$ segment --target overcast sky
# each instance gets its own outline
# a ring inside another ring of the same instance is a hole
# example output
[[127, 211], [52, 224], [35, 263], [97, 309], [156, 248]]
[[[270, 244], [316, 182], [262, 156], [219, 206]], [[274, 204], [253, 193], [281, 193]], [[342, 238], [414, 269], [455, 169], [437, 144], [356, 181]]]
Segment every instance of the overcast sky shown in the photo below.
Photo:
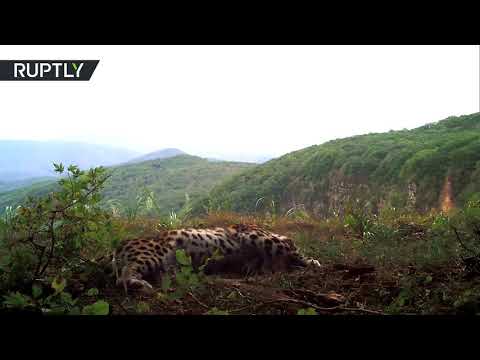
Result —
[[479, 111], [479, 46], [0, 46], [0, 59], [99, 59], [100, 63], [89, 82], [0, 82], [0, 139], [71, 140], [125, 147], [144, 153], [167, 147], [177, 147], [189, 153], [204, 156], [240, 158], [261, 155], [279, 155], [328, 140], [359, 134], [415, 127], [454, 115], [468, 114]]

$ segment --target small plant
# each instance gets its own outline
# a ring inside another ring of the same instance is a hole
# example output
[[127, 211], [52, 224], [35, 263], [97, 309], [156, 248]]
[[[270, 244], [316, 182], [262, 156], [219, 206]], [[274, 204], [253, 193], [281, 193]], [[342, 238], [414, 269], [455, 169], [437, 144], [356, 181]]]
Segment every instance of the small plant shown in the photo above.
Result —
[[151, 311], [150, 305], [147, 303], [142, 301], [136, 304], [136, 312], [141, 314], [148, 313]]
[[229, 312], [225, 310], [221, 310], [215, 307], [212, 308], [206, 312], [206, 315], [230, 315], [230, 313]]
[[309, 308], [301, 309], [300, 308], [297, 312], [297, 315], [318, 315], [315, 309], [310, 307]]
[[82, 310], [81, 314], [84, 315], [108, 315], [109, 313], [109, 305], [106, 301], [100, 300], [98, 301], [97, 301], [93, 304], [85, 306]]
[[[4, 296], [3, 306], [8, 309], [26, 310], [30, 309], [35, 310], [44, 314], [50, 314], [89, 315], [108, 315], [109, 311], [109, 304], [102, 300], [97, 301], [93, 304], [84, 306], [82, 310], [77, 305], [78, 299], [73, 299], [70, 293], [65, 291], [66, 285], [66, 280], [62, 278], [54, 278], [51, 284], [51, 290], [48, 296], [40, 284], [34, 284], [32, 287], [32, 295], [26, 295], [19, 292], [11, 292]], [[95, 296], [99, 293], [97, 289], [90, 289], [87, 293], [88, 296]]]
[[360, 239], [368, 241], [368, 240], [372, 240], [375, 238], [375, 234], [374, 230], [376, 221], [376, 217], [371, 211], [369, 203], [362, 203], [358, 200], [359, 201], [350, 201], [345, 207], [344, 225], [347, 230], [351, 231], [354, 235]]
[[138, 217], [140, 213], [145, 207], [145, 205], [149, 198], [147, 196], [145, 192], [137, 195], [130, 194], [125, 205], [124, 206], [123, 210], [126, 217], [129, 222], [135, 221]]
[[161, 228], [172, 229], [180, 227], [185, 224], [190, 215], [192, 211], [192, 207], [189, 195], [185, 193], [185, 203], [183, 207], [178, 212], [171, 211], [166, 219], [161, 222], [160, 225]]
[[471, 289], [467, 289], [462, 292], [457, 298], [454, 302], [453, 305], [457, 311], [457, 312], [462, 313], [467, 313], [475, 315], [480, 315], [480, 293]]
[[[174, 282], [169, 275], [165, 275], [162, 279], [162, 292], [159, 296], [159, 298], [168, 300], [170, 301], [182, 298], [188, 293], [202, 288], [202, 282], [204, 278], [203, 270], [204, 266], [200, 267], [198, 272], [195, 271], [192, 265], [191, 257], [186, 254], [185, 250], [181, 249], [176, 249], [176, 258], [179, 268], [176, 272], [174, 278]], [[172, 293], [168, 291], [174, 286], [174, 290]]]
[[294, 220], [298, 220], [303, 221], [311, 219], [311, 217], [306, 210], [304, 205], [303, 204], [301, 205], [297, 205], [291, 208], [286, 212], [284, 216], [288, 218], [290, 218]]

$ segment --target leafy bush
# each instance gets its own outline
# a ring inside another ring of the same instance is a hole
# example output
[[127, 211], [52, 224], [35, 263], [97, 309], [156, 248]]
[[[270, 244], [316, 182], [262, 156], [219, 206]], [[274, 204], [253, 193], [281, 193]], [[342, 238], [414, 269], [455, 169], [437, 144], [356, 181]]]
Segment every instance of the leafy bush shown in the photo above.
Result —
[[90, 263], [90, 259], [100, 252], [104, 252], [112, 247], [119, 239], [109, 214], [99, 206], [101, 189], [108, 177], [102, 167], [82, 171], [75, 165], [70, 165], [66, 171], [62, 164], [54, 164], [55, 172], [64, 176], [58, 181], [59, 190], [40, 198], [31, 198], [24, 204], [14, 210], [10, 209], [3, 217], [0, 227], [0, 250], [2, 261], [0, 265], [1, 287], [5, 289], [19, 288], [24, 290], [31, 287], [33, 281], [47, 281], [54, 276], [68, 277], [74, 269]]
[[[77, 303], [78, 299], [73, 299], [71, 294], [65, 290], [67, 283], [65, 279], [55, 277], [51, 284], [51, 288], [49, 292], [45, 291], [41, 283], [34, 283], [31, 291], [32, 295], [27, 295], [23, 294], [18, 291], [9, 293], [3, 297], [4, 299], [2, 303], [3, 307], [8, 309], [25, 310], [30, 309], [45, 314], [57, 315], [61, 314], [78, 315], [109, 315], [109, 304], [103, 300], [99, 300], [92, 304], [84, 306], [81, 310]], [[98, 290], [90, 289], [86, 295], [93, 296], [98, 295]]]

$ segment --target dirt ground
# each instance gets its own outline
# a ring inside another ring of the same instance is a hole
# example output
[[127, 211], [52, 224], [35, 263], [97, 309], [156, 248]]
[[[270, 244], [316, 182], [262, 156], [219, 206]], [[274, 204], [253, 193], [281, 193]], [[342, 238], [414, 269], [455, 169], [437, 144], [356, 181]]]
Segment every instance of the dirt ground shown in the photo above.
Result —
[[[319, 269], [309, 269], [287, 273], [281, 273], [243, 278], [207, 277], [201, 289], [187, 292], [181, 299], [167, 301], [158, 296], [158, 292], [149, 293], [132, 291], [126, 296], [122, 289], [108, 287], [102, 291], [102, 296], [111, 304], [112, 314], [120, 315], [124, 314], [193, 315], [209, 314], [242, 315], [258, 315], [262, 314], [279, 315], [297, 315], [300, 309], [314, 309], [316, 314], [343, 315], [388, 315], [386, 309], [398, 296], [402, 291], [401, 279], [406, 273], [380, 271], [372, 266], [359, 264], [355, 265], [334, 264], [324, 266]], [[414, 273], [416, 269], [407, 269], [407, 273]], [[437, 282], [442, 280], [435, 276]]]

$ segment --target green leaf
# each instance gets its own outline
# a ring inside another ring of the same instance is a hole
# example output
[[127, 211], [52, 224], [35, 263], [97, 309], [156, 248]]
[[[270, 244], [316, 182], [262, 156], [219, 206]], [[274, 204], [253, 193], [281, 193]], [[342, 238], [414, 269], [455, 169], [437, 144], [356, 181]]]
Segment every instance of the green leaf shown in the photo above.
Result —
[[150, 307], [148, 303], [144, 302], [139, 302], [136, 307], [136, 311], [139, 313], [148, 313], [150, 311]]
[[42, 293], [42, 289], [41, 285], [37, 284], [34, 284], [32, 287], [32, 295], [34, 299], [36, 299], [40, 297]]
[[185, 250], [181, 249], [177, 249], [179, 250], [176, 250], [176, 259], [181, 265], [188, 266], [186, 265], [191, 265], [191, 261], [190, 257], [187, 256]]
[[227, 311], [221, 310], [215, 307], [211, 308], [206, 314], [209, 315], [229, 315], [229, 312]]
[[91, 305], [88, 305], [83, 308], [82, 313], [84, 315], [108, 315], [109, 313], [109, 304], [102, 300], [100, 300]]
[[74, 165], [71, 165], [66, 169], [70, 172], [76, 174], [78, 174], [79, 170], [78, 166]]
[[318, 315], [315, 309], [310, 307], [305, 309], [300, 309], [297, 311], [297, 315]]
[[61, 292], [65, 289], [66, 285], [66, 280], [60, 277], [56, 277], [53, 281], [51, 285], [53, 289], [54, 289], [56, 293], [60, 293]]
[[9, 295], [4, 296], [4, 300], [3, 304], [7, 306], [9, 308], [18, 308], [22, 309], [26, 307], [27, 306], [31, 305], [31, 301], [30, 297], [22, 294], [17, 291], [18, 292], [12, 293], [7, 294]]
[[72, 306], [73, 305], [76, 303], [76, 300], [73, 299], [70, 293], [66, 292], [61, 292], [60, 295], [60, 297], [62, 301], [64, 304]]
[[199, 283], [199, 279], [197, 275], [198, 274], [191, 274], [191, 276], [189, 278], [189, 284], [191, 287], [195, 287], [199, 285], [200, 281]]
[[59, 164], [53, 163], [54, 167], [54, 171], [59, 173], [63, 173], [64, 171], [64, 167], [62, 163]]
[[176, 275], [175, 279], [178, 284], [182, 286], [184, 286], [189, 283], [188, 282], [189, 276], [183, 272], [178, 272]]
[[169, 288], [170, 288], [172, 283], [171, 278], [167, 275], [163, 277], [161, 283], [161, 287], [163, 292], [167, 292]]
[[91, 288], [86, 292], [87, 296], [97, 296], [99, 294], [99, 290], [96, 288]]

